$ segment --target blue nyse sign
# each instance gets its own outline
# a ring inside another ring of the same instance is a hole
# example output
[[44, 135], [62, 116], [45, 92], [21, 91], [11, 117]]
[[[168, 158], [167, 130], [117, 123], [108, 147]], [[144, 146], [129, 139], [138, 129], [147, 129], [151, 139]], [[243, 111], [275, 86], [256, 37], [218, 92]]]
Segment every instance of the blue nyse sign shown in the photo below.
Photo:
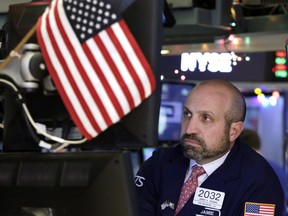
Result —
[[208, 52], [203, 53], [199, 52], [190, 52], [175, 56], [162, 56], [161, 71], [162, 79], [167, 80], [196, 80], [219, 79], [234, 81], [266, 82], [276, 81], [272, 72], [272, 67], [274, 66], [275, 52], [243, 53], [236, 53], [238, 54], [227, 52], [224, 53]]

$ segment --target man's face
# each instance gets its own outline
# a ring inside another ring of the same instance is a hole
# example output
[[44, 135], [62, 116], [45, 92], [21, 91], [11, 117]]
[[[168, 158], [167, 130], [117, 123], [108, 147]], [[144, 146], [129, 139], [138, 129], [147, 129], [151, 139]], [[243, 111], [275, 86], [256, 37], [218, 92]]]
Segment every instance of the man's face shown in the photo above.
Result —
[[189, 95], [186, 101], [181, 124], [181, 138], [180, 143], [186, 158], [193, 159], [199, 163], [204, 164], [212, 161], [224, 155], [232, 146], [230, 139], [230, 126], [226, 125], [225, 114], [229, 107], [230, 101], [229, 95], [225, 91], [216, 89], [209, 86], [205, 86], [194, 90]]

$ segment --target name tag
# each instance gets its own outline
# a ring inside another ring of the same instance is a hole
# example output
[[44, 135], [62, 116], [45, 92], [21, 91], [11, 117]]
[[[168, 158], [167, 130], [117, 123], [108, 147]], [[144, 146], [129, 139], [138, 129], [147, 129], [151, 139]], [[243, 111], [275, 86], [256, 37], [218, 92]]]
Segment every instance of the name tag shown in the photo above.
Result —
[[193, 200], [193, 204], [203, 206], [212, 208], [217, 209], [221, 209], [223, 204], [225, 193], [223, 192], [212, 190], [204, 188], [198, 187], [196, 190], [195, 195]]

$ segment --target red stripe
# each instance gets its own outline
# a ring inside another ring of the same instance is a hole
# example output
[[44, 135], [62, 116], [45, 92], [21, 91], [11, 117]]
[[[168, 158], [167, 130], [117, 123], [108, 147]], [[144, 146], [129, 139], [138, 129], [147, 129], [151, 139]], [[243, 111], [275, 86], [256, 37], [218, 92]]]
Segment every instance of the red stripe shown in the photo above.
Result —
[[[57, 87], [58, 92], [59, 92], [62, 97], [63, 103], [64, 103], [66, 108], [69, 112], [74, 122], [77, 126], [83, 135], [88, 138], [91, 138], [90, 134], [86, 131], [83, 125], [81, 120], [79, 119], [77, 114], [73, 108], [72, 104], [68, 98], [64, 89], [59, 79], [58, 78], [56, 71], [53, 64], [52, 63], [49, 55], [47, 51], [46, 46], [43, 39], [41, 29], [42, 21], [42, 17], [38, 20], [37, 25], [37, 38], [39, 45], [40, 45], [42, 54], [45, 60], [45, 63], [48, 69], [51, 76], [52, 78], [53, 76], [53, 81]], [[47, 17], [46, 21], [49, 18]]]
[[[113, 72], [120, 85], [120, 87], [123, 91], [125, 96], [126, 97], [130, 107], [130, 110], [135, 107], [134, 105], [134, 101], [132, 96], [122, 76], [121, 77], [121, 73], [116, 66], [113, 59], [112, 60], [111, 56], [107, 50], [100, 37], [97, 35], [94, 39], [95, 41], [102, 53], [109, 66]], [[112, 27], [110, 27], [106, 29], [106, 31], [110, 28]]]
[[[108, 28], [107, 31], [116, 48], [124, 62], [133, 80], [137, 87], [138, 91], [140, 95], [141, 100], [143, 100], [145, 97], [145, 93], [142, 83], [141, 85], [141, 81], [138, 76], [131, 63], [131, 61], [127, 55], [117, 37], [112, 29], [113, 28]], [[121, 23], [125, 24], [122, 19], [119, 23], [121, 28]], [[128, 36], [128, 34], [132, 34], [131, 33], [130, 31], [126, 33], [126, 36]]]
[[[118, 116], [122, 117], [124, 114], [124, 112], [120, 104], [108, 81], [104, 75], [104, 73], [99, 66], [97, 59], [95, 59], [89, 48], [85, 42], [82, 46], [87, 56], [87, 57], [91, 63], [92, 66], [104, 88], [112, 103], [118, 115]], [[112, 122], [110, 118], [106, 120], [107, 124], [112, 124]], [[105, 110], [104, 106], [101, 108]]]
[[149, 79], [149, 82], [151, 86], [151, 91], [154, 91], [156, 87], [156, 83], [154, 75], [151, 67], [147, 60], [138, 44], [135, 39], [131, 33], [129, 34], [130, 31], [123, 19], [121, 22], [120, 20], [120, 24], [131, 45], [133, 48], [137, 56], [146, 72]]

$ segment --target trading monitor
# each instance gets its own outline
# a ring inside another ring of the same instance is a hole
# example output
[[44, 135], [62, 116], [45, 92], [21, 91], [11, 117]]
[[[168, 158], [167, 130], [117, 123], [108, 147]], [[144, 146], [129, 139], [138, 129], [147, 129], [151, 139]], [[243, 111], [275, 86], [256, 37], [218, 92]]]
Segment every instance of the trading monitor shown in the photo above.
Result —
[[159, 119], [158, 135], [159, 143], [164, 144], [172, 145], [178, 142], [180, 138], [180, 133], [181, 121], [185, 100], [188, 94], [195, 85], [195, 84], [191, 83], [181, 82], [163, 82], [162, 85], [160, 110]]
[[20, 158], [18, 153], [12, 153], [0, 154], [0, 216], [6, 216], [42, 215], [44, 216], [117, 216], [139, 216], [138, 211], [132, 170], [130, 156], [127, 152], [113, 151], [102, 151], [98, 152], [81, 152], [52, 154], [42, 153], [22, 153]]

